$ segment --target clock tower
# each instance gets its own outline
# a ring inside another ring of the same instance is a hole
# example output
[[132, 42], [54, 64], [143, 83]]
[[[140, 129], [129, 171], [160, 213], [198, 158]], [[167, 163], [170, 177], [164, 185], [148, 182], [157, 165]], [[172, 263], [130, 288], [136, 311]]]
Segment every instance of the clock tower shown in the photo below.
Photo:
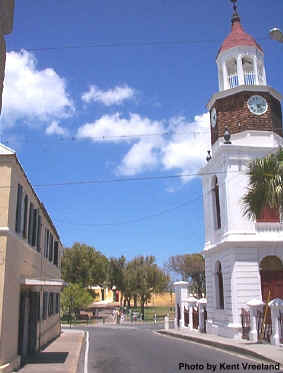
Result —
[[241, 338], [241, 309], [247, 308], [247, 303], [253, 299], [264, 299], [262, 264], [266, 257], [276, 257], [281, 263], [283, 269], [283, 226], [278, 212], [272, 212], [255, 222], [243, 215], [242, 199], [247, 190], [249, 179], [247, 173], [249, 162], [257, 158], [261, 158], [283, 146], [281, 95], [267, 84], [263, 50], [253, 37], [247, 34], [243, 29], [235, 0], [230, 0], [233, 2], [232, 29], [220, 48], [216, 58], [218, 71], [219, 91], [211, 97], [207, 106], [210, 113], [211, 147], [212, 151], [207, 164], [200, 172], [202, 177], [205, 226], [205, 245], [204, 249], [206, 278], [207, 304], [207, 332], [233, 338]]

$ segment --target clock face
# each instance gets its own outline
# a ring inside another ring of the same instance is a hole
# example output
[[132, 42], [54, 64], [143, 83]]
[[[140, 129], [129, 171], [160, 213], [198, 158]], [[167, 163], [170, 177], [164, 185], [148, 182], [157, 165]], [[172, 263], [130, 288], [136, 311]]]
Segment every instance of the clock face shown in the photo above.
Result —
[[255, 95], [250, 97], [247, 104], [249, 109], [253, 114], [260, 115], [264, 114], [267, 110], [268, 106], [267, 102], [264, 97], [257, 95]]
[[211, 110], [210, 118], [211, 120], [211, 124], [213, 128], [216, 126], [217, 118], [217, 113], [215, 107]]

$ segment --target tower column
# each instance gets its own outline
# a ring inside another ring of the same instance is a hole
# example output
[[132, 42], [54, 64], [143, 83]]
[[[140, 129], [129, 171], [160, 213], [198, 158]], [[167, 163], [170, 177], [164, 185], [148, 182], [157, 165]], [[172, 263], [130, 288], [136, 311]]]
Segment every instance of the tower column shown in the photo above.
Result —
[[255, 56], [253, 56], [254, 73], [255, 75], [255, 84], [258, 85], [259, 85], [259, 77], [258, 70], [257, 61], [257, 57]]
[[224, 90], [229, 89], [230, 87], [228, 77], [228, 73], [226, 63], [224, 60], [222, 64], [223, 76], [223, 80]]
[[242, 62], [242, 55], [239, 54], [237, 57], [237, 70], [239, 85], [244, 85], [245, 83], [243, 67]]

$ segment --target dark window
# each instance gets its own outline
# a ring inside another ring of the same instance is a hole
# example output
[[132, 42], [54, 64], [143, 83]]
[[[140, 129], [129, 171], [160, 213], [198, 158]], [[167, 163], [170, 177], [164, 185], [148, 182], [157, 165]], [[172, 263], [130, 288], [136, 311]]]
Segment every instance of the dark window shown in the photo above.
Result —
[[48, 258], [49, 246], [50, 233], [49, 233], [48, 229], [46, 229], [45, 234], [45, 255], [43, 255], [47, 258]]
[[54, 293], [49, 293], [48, 309], [48, 316], [51, 316], [54, 312]]
[[33, 205], [34, 204], [30, 203], [29, 216], [28, 234], [28, 242], [31, 246], [32, 244], [33, 227], [34, 210]]
[[224, 291], [223, 280], [223, 276], [221, 264], [219, 261], [217, 264], [217, 270], [216, 274], [217, 278], [217, 285], [218, 297], [217, 295], [218, 303], [218, 309], [224, 309]]
[[21, 223], [22, 205], [23, 190], [22, 186], [19, 183], [18, 185], [17, 198], [16, 215], [16, 219], [15, 230], [18, 234], [20, 232], [21, 228]]
[[50, 232], [49, 247], [49, 261], [53, 262], [53, 249], [54, 241], [53, 236]]
[[42, 315], [42, 319], [45, 320], [47, 319], [47, 308], [48, 294], [49, 293], [45, 292], [43, 294], [43, 302]]
[[41, 232], [42, 226], [41, 221], [41, 217], [38, 213], [38, 217], [37, 232], [37, 251], [40, 252], [41, 250]]
[[58, 241], [55, 241], [54, 246], [54, 265], [58, 266], [59, 250]]
[[56, 293], [56, 305], [55, 310], [56, 314], [58, 314], [60, 310], [60, 294], [58, 293]]
[[37, 225], [38, 221], [37, 220], [38, 211], [39, 210], [35, 209], [33, 211], [33, 219], [32, 226], [33, 224], [32, 231], [32, 246], [36, 246], [37, 229]]
[[23, 237], [26, 238], [27, 236], [27, 225], [28, 209], [28, 196], [26, 195], [24, 199], [24, 208], [23, 225]]
[[216, 229], [220, 229], [221, 227], [221, 218], [220, 205], [219, 192], [219, 188], [218, 181], [217, 177], [215, 177], [214, 190], [213, 188], [214, 195], [215, 209], [216, 225]]

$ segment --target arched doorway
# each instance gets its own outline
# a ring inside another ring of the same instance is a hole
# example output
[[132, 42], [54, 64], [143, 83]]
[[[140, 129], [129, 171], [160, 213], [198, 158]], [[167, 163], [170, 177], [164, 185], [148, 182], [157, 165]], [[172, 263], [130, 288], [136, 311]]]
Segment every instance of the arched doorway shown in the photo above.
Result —
[[276, 256], [268, 256], [264, 257], [260, 263], [261, 287], [262, 291], [262, 295], [263, 301], [268, 301], [269, 290], [270, 292], [270, 300], [275, 298], [279, 298], [283, 299], [283, 265], [281, 260]]

